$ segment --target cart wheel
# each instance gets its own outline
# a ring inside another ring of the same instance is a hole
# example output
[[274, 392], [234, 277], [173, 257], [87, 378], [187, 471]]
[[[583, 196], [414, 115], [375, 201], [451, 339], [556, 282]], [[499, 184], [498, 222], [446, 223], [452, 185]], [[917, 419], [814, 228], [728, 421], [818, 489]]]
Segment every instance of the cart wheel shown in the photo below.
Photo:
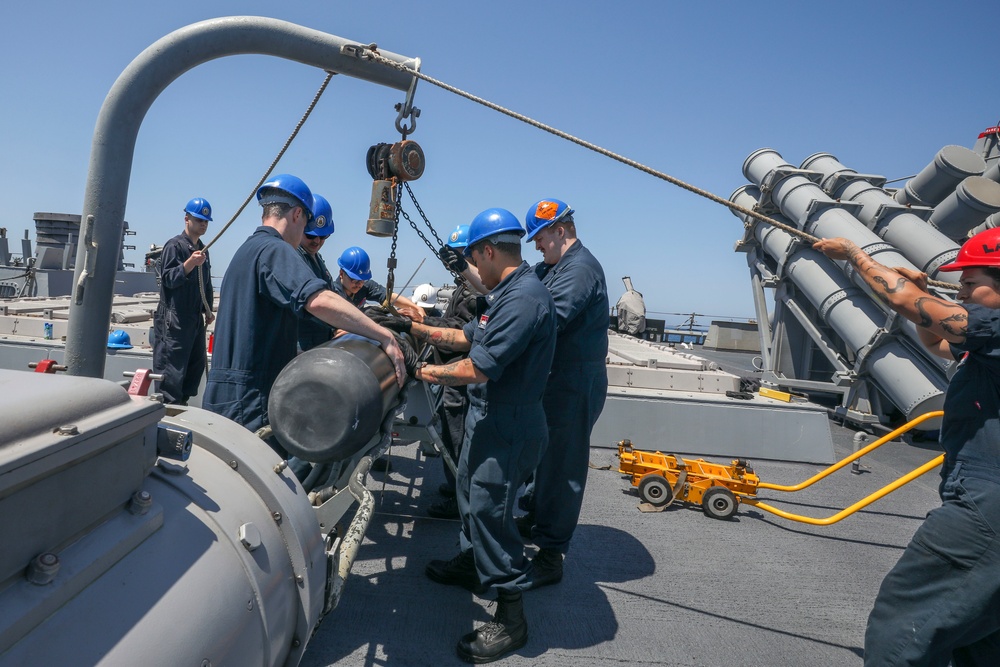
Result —
[[672, 494], [669, 482], [663, 477], [654, 473], [650, 473], [642, 478], [638, 486], [638, 492], [640, 497], [643, 501], [655, 506], [660, 507], [668, 504], [671, 500]]
[[730, 518], [737, 512], [738, 506], [738, 502], [736, 497], [728, 488], [716, 486], [709, 489], [703, 494], [702, 503], [703, 510], [706, 515], [710, 517], [722, 520]]

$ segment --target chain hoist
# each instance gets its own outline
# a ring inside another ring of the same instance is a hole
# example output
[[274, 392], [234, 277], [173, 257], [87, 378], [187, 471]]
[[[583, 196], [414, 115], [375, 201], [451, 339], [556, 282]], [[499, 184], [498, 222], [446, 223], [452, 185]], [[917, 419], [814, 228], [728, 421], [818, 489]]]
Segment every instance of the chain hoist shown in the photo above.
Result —
[[406, 139], [403, 131], [404, 139], [393, 144], [379, 143], [369, 148], [366, 158], [366, 166], [373, 180], [370, 208], [366, 231], [369, 235], [392, 238], [391, 252], [387, 262], [386, 299], [384, 305], [390, 312], [394, 312], [391, 301], [394, 285], [394, 271], [397, 265], [396, 252], [398, 240], [399, 217], [401, 212], [399, 204], [404, 182], [417, 179], [422, 175], [425, 164], [423, 151], [417, 143]]

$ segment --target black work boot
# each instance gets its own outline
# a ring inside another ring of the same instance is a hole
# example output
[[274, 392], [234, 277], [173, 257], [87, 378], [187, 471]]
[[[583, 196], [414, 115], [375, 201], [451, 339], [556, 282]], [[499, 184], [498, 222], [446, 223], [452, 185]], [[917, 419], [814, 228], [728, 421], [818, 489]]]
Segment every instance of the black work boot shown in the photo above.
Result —
[[459, 519], [459, 513], [457, 499], [453, 496], [428, 506], [427, 514], [433, 518], [448, 519]]
[[525, 590], [534, 589], [560, 582], [563, 575], [563, 555], [557, 550], [541, 548], [531, 561], [529, 585], [524, 587]]
[[498, 593], [497, 608], [493, 619], [476, 630], [462, 637], [456, 648], [458, 656], [466, 662], [480, 664], [494, 661], [524, 646], [528, 639], [528, 626], [523, 612], [522, 595], [519, 590], [509, 591], [500, 589]]
[[461, 552], [449, 561], [437, 560], [431, 561], [425, 568], [425, 573], [431, 580], [441, 584], [459, 586], [479, 595], [486, 590], [481, 584], [475, 566], [472, 550]]

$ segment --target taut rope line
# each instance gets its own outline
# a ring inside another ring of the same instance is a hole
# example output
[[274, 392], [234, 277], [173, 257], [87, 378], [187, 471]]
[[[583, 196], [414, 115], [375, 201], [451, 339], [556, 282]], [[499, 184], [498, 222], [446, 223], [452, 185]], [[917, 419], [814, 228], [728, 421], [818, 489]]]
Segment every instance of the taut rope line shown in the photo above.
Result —
[[[785, 231], [812, 244], [820, 239], [803, 231], [735, 203], [662, 172], [528, 117], [433, 78], [421, 72], [410, 69], [406, 65], [389, 60], [370, 47], [365, 47], [366, 57], [409, 74], [436, 86], [557, 136], [668, 182], [728, 208]], [[947, 289], [960, 289], [956, 284], [928, 279], [926, 284]]]

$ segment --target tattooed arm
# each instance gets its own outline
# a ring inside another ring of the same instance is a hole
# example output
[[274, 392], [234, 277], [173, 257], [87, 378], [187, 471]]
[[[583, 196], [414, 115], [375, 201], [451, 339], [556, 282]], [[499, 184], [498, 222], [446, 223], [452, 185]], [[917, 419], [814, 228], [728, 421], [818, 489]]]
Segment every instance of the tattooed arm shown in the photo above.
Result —
[[961, 304], [931, 295], [926, 290], [926, 275], [911, 269], [891, 269], [878, 263], [851, 241], [843, 238], [822, 239], [814, 244], [813, 248], [836, 260], [846, 260], [857, 269], [857, 273], [881, 300], [902, 316], [917, 324], [922, 341], [933, 353], [951, 359], [948, 343], [963, 343], [966, 334], [967, 312]]
[[442, 350], [448, 351], [465, 352], [471, 350], [471, 342], [466, 338], [462, 329], [458, 329], [443, 327], [435, 327], [413, 322], [410, 329], [411, 335], [419, 341], [428, 343]]
[[[916, 330], [923, 344], [935, 355], [951, 360], [953, 359], [949, 342], [940, 335], [923, 326], [918, 326]], [[927, 274], [916, 270], [904, 267], [893, 267], [893, 270], [914, 284], [920, 290], [926, 292], [927, 288]]]
[[480, 371], [474, 365], [467, 357], [458, 361], [443, 365], [428, 365], [418, 368], [415, 374], [416, 379], [442, 385], [457, 386], [486, 382], [488, 378]]

